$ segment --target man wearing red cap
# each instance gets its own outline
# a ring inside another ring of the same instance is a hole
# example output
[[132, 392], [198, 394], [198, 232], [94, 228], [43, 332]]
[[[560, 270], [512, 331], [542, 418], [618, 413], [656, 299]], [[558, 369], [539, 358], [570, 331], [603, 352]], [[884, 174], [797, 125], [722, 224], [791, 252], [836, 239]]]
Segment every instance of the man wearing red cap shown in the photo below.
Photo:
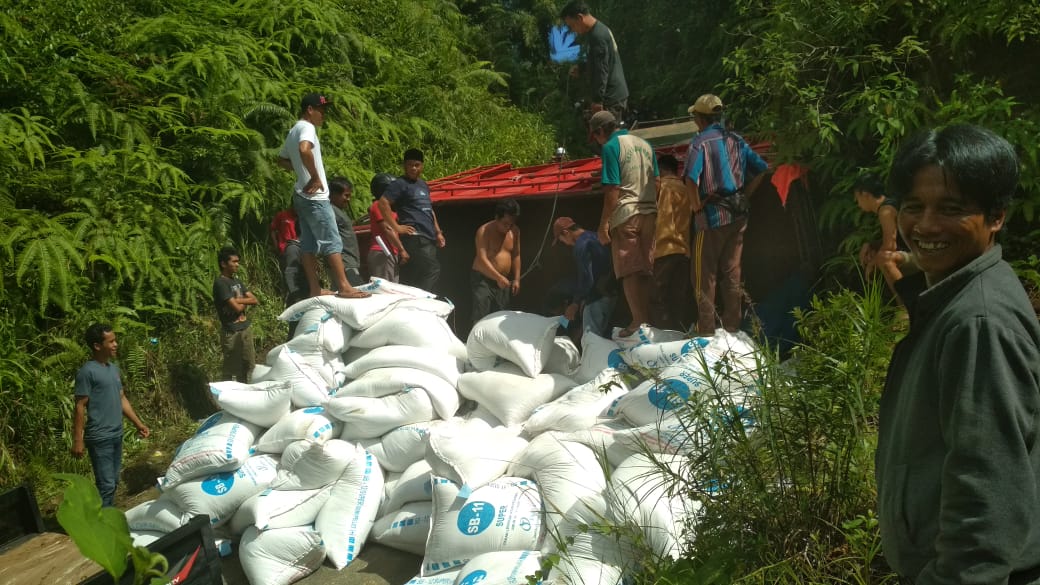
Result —
[[324, 255], [328, 263], [330, 276], [337, 288], [337, 296], [344, 298], [363, 298], [371, 295], [352, 287], [347, 278], [342, 257], [342, 242], [337, 229], [316, 129], [324, 124], [327, 107], [331, 102], [322, 94], [308, 94], [302, 99], [300, 117], [289, 133], [279, 152], [278, 165], [295, 172], [297, 179], [294, 187], [293, 206], [296, 211], [302, 252], [302, 261], [308, 284], [310, 296], [318, 296], [324, 293], [319, 282], [317, 271], [317, 255]]
[[615, 285], [611, 268], [610, 250], [601, 243], [594, 232], [584, 230], [571, 217], [559, 217], [553, 223], [554, 246], [557, 242], [572, 247], [574, 262], [578, 272], [576, 278], [570, 301], [563, 315], [569, 320], [574, 320], [580, 312], [582, 319], [582, 332], [590, 331], [603, 337], [609, 333], [610, 319], [616, 302]]

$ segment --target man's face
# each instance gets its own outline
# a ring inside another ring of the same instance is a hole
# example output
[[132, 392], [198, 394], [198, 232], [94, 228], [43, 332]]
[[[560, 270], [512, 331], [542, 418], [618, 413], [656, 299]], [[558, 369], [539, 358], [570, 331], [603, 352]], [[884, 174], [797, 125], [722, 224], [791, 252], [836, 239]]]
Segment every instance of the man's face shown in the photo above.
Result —
[[350, 199], [352, 195], [352, 188], [348, 188], [340, 192], [330, 196], [330, 202], [337, 207], [341, 209], [346, 209], [349, 204]]
[[507, 234], [516, 224], [516, 219], [514, 216], [506, 214], [501, 217], [496, 219], [494, 223], [495, 227], [500, 234]]
[[414, 181], [420, 177], [423, 171], [424, 165], [423, 161], [410, 160], [406, 160], [403, 166], [404, 174], [407, 179]]
[[116, 357], [118, 347], [118, 343], [115, 335], [113, 331], [105, 331], [102, 342], [98, 344], [94, 344], [94, 349], [99, 355], [97, 356], [105, 359], [111, 359]]
[[577, 237], [575, 231], [569, 228], [561, 233], [558, 239], [559, 242], [565, 245], [570, 246], [574, 245]]
[[604, 131], [601, 129], [597, 130], [592, 134], [595, 141], [601, 146], [605, 144], [609, 140], [610, 136]]
[[988, 221], [979, 205], [963, 197], [957, 185], [947, 180], [941, 168], [934, 164], [918, 171], [914, 177], [912, 189], [902, 202], [898, 217], [899, 230], [903, 238], [909, 245], [929, 284], [933, 285], [974, 260], [992, 247], [995, 235], [1002, 227], [1005, 215], [1003, 211], [992, 222]]
[[240, 265], [240, 260], [239, 256], [232, 255], [226, 262], [222, 262], [220, 266], [224, 274], [234, 275], [239, 271]]
[[570, 30], [577, 34], [582, 35], [588, 32], [589, 27], [585, 26], [584, 19], [580, 17], [564, 17], [564, 22]]
[[323, 106], [308, 106], [306, 119], [314, 125], [314, 126], [319, 127], [323, 126], [326, 114], [326, 106], [322, 105]]

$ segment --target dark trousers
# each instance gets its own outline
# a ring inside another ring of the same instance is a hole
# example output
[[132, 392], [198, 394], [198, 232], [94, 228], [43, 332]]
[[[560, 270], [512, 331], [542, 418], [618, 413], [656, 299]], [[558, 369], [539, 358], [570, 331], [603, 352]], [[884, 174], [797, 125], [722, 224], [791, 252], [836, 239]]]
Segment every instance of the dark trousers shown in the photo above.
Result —
[[238, 331], [221, 330], [221, 344], [223, 356], [222, 376], [224, 380], [236, 380], [242, 383], [249, 383], [249, 378], [255, 364], [255, 350], [252, 329], [247, 327]]
[[95, 484], [101, 497], [103, 506], [109, 507], [114, 505], [114, 498], [121, 469], [123, 439], [122, 435], [108, 439], [95, 441], [86, 441], [86, 446], [93, 470], [95, 479]]
[[741, 321], [742, 296], [741, 275], [741, 259], [744, 233], [747, 226], [747, 217], [740, 217], [727, 226], [695, 232], [693, 236], [691, 260], [691, 282], [695, 288], [698, 312], [697, 331], [700, 335], [712, 335], [716, 325], [716, 288], [720, 289], [723, 306], [720, 316], [722, 327], [728, 331], [738, 331]]
[[400, 238], [405, 249], [410, 257], [408, 262], [400, 266], [401, 282], [434, 293], [439, 279], [440, 271], [436, 242], [417, 235], [402, 235]]
[[511, 298], [511, 291], [509, 287], [499, 288], [497, 282], [489, 279], [478, 271], [472, 270], [471, 274], [472, 306], [472, 323], [475, 323], [491, 313], [507, 309]]
[[654, 259], [653, 272], [655, 286], [651, 309], [651, 324], [660, 328], [684, 331], [690, 325], [689, 316], [691, 282], [690, 277], [690, 259], [682, 254], [671, 254]]

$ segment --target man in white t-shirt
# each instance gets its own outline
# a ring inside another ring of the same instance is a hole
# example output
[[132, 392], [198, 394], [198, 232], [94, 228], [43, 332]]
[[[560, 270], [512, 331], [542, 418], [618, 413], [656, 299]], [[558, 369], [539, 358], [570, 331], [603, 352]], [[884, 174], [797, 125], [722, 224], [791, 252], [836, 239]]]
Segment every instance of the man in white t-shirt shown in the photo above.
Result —
[[332, 293], [322, 290], [317, 273], [317, 256], [323, 254], [326, 258], [337, 296], [345, 298], [363, 298], [371, 295], [352, 287], [347, 279], [342, 258], [342, 245], [329, 197], [329, 191], [316, 130], [324, 123], [327, 107], [332, 104], [325, 95], [314, 93], [302, 97], [300, 118], [290, 131], [279, 153], [278, 165], [295, 172], [296, 180], [294, 187], [293, 206], [297, 213], [303, 265], [309, 288], [309, 297]]

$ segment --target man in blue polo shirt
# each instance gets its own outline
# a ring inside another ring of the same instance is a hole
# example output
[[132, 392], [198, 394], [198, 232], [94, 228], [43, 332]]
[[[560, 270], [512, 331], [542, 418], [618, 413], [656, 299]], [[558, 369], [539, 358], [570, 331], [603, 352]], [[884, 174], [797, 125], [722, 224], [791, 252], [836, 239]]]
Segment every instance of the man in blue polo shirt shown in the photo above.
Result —
[[695, 291], [698, 312], [697, 335], [713, 336], [716, 325], [716, 281], [720, 284], [723, 306], [720, 317], [722, 328], [734, 333], [740, 328], [742, 303], [741, 260], [744, 234], [748, 221], [748, 201], [766, 174], [767, 164], [740, 136], [725, 129], [722, 124], [723, 104], [719, 96], [704, 94], [688, 109], [701, 131], [692, 140], [687, 154], [685, 184], [695, 212], [691, 259], [691, 281]]
[[598, 233], [599, 242], [610, 245], [615, 276], [622, 281], [622, 288], [631, 313], [631, 321], [618, 335], [628, 337], [650, 320], [649, 309], [653, 291], [653, 263], [657, 210], [657, 178], [659, 173], [653, 148], [646, 141], [619, 128], [616, 117], [609, 111], [601, 111], [593, 115], [590, 124], [593, 139], [602, 146], [602, 182], [604, 193], [604, 201]]
[[407, 261], [402, 254], [400, 272], [402, 282], [434, 293], [441, 270], [436, 249], [445, 247], [446, 242], [433, 209], [428, 185], [421, 177], [424, 164], [424, 156], [420, 150], [412, 148], [404, 152], [403, 163], [404, 174], [388, 186], [379, 201], [380, 209], [385, 222], [398, 234], [407, 254]]

